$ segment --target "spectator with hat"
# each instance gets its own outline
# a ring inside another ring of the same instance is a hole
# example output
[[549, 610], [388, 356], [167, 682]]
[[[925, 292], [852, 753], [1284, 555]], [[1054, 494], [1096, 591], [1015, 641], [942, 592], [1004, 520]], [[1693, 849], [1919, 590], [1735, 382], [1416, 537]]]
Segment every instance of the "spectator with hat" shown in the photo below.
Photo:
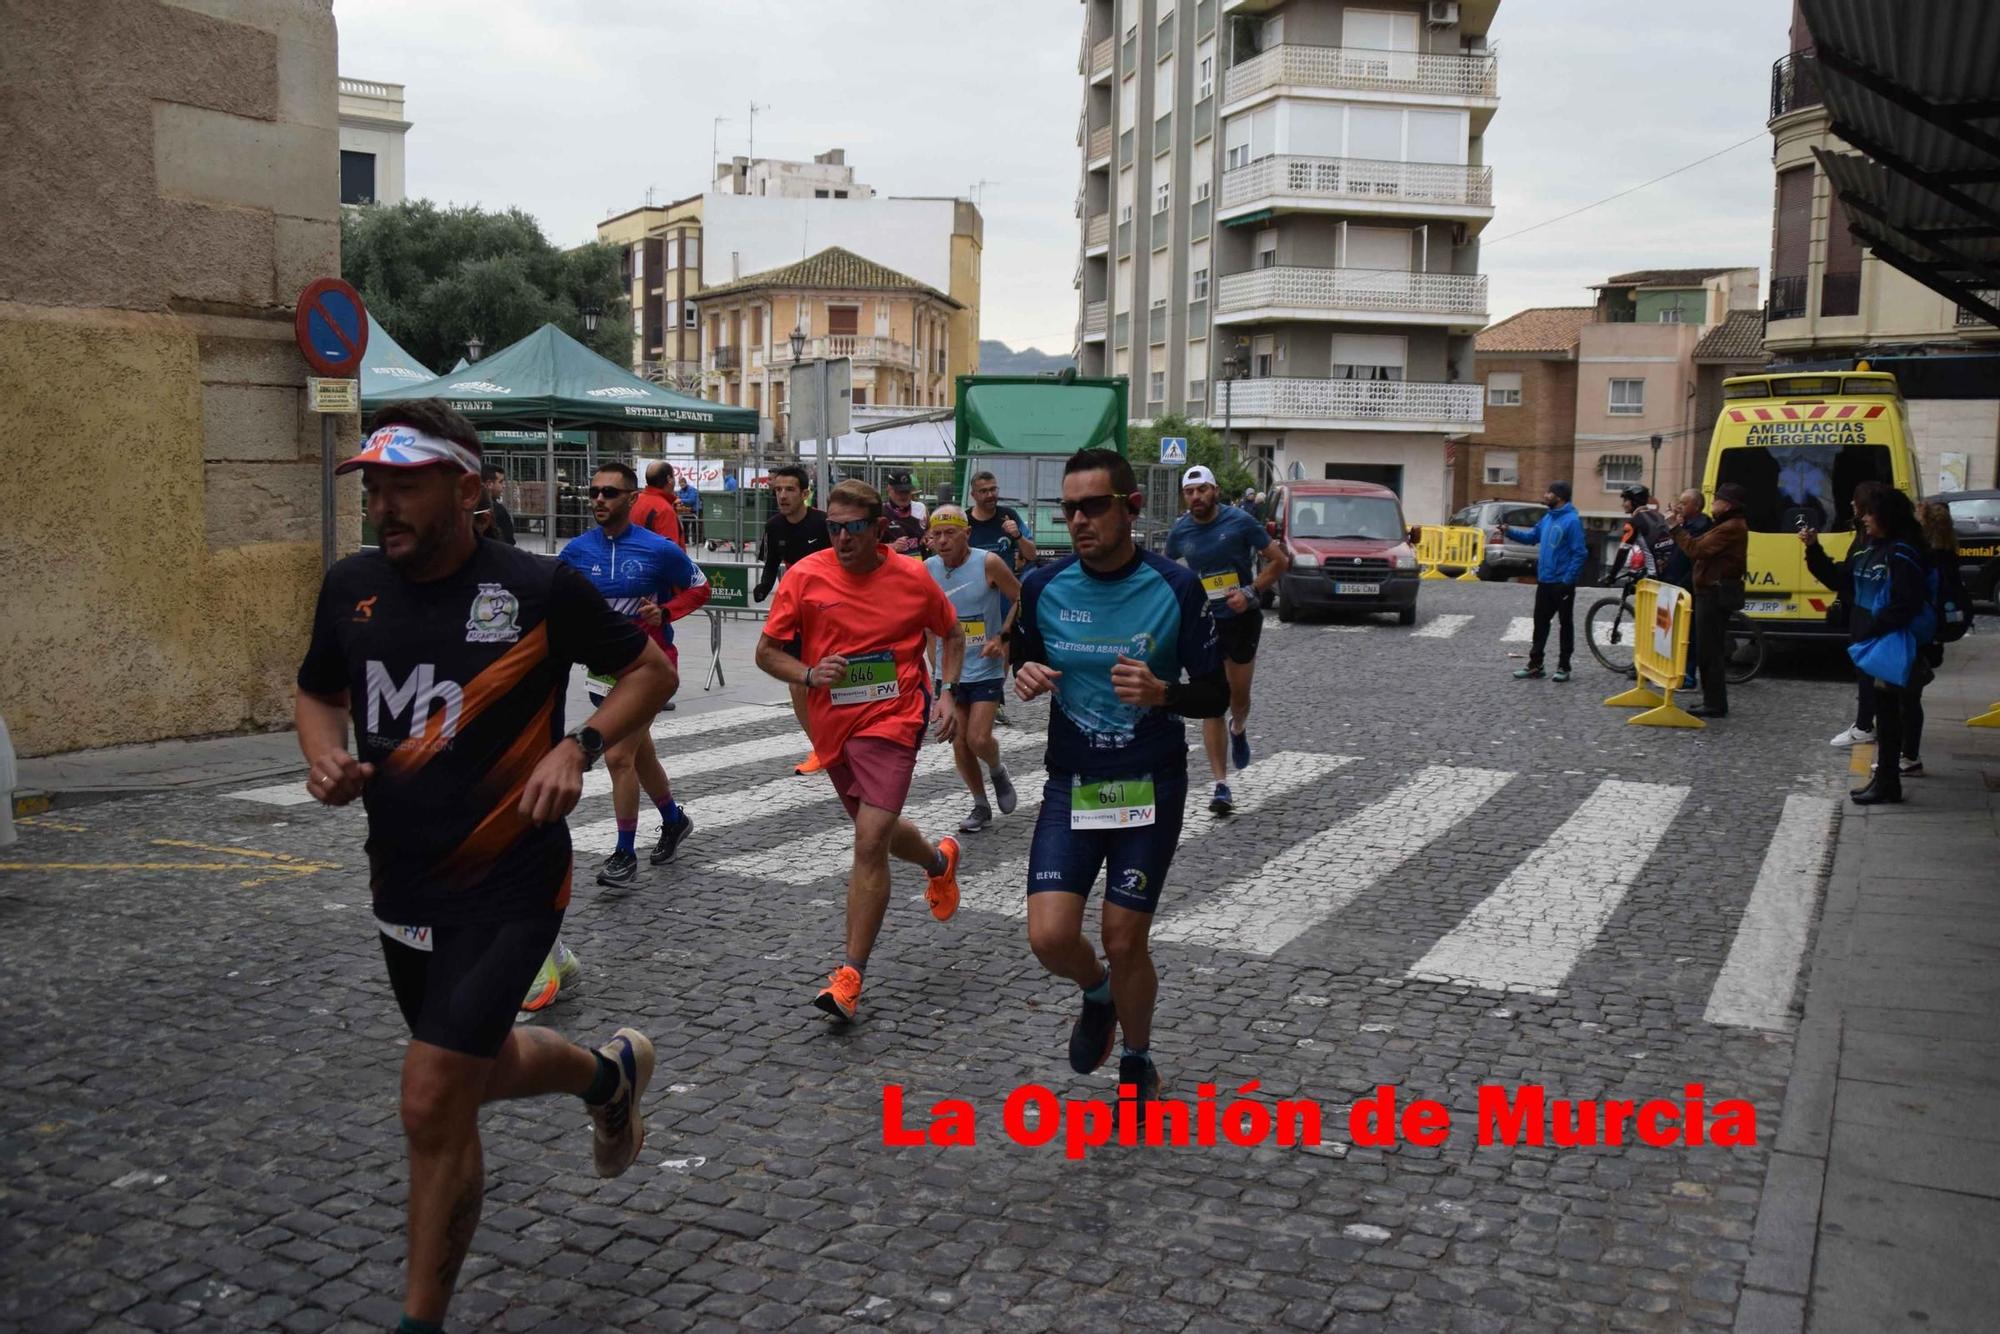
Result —
[[1677, 546], [1693, 560], [1694, 619], [1691, 638], [1698, 655], [1698, 670], [1704, 700], [1687, 711], [1697, 717], [1724, 717], [1728, 711], [1726, 668], [1727, 628], [1730, 616], [1744, 606], [1744, 576], [1746, 572], [1749, 528], [1743, 512], [1748, 499], [1745, 489], [1736, 483], [1721, 483], [1716, 489], [1712, 506], [1713, 524], [1698, 536], [1691, 534], [1678, 513], [1669, 528]]
[[924, 550], [926, 509], [922, 502], [915, 499], [912, 476], [907, 470], [889, 473], [885, 481], [886, 491], [882, 498], [886, 529], [885, 540], [893, 551], [922, 559], [926, 554]]

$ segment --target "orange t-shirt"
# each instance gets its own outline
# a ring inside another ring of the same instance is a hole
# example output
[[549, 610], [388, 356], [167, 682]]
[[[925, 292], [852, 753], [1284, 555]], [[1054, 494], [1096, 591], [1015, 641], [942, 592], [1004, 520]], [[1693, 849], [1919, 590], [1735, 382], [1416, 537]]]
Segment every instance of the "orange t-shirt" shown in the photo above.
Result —
[[630, 515], [631, 522], [683, 546], [680, 523], [671, 492], [649, 486], [642, 489], [634, 503]]
[[[808, 723], [814, 750], [824, 760], [838, 760], [851, 738], [870, 735], [914, 746], [920, 740], [927, 716], [930, 680], [924, 653], [926, 631], [943, 637], [958, 624], [952, 604], [921, 562], [908, 560], [880, 546], [882, 564], [861, 579], [848, 574], [832, 549], [813, 552], [789, 568], [769, 607], [763, 634], [779, 641], [801, 638], [801, 659], [808, 667], [833, 654], [850, 659], [848, 683], [832, 688], [814, 686], [808, 693]], [[890, 679], [887, 663], [893, 662], [894, 695], [882, 693]], [[876, 671], [867, 670], [874, 655], [888, 655]]]

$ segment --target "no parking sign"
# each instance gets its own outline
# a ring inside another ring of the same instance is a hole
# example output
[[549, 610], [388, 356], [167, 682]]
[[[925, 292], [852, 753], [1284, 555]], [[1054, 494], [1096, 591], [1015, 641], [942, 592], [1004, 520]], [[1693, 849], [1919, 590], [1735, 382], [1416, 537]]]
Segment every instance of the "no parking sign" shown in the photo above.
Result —
[[297, 342], [311, 367], [324, 377], [349, 378], [356, 374], [369, 339], [365, 308], [357, 291], [342, 279], [329, 277], [314, 280], [301, 292], [296, 304], [295, 331]]

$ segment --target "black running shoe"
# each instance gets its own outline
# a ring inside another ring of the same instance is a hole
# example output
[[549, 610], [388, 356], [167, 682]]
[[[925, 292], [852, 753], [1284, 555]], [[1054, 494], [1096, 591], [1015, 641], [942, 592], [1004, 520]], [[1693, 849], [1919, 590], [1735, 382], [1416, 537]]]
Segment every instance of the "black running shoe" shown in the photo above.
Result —
[[693, 822], [683, 809], [678, 812], [678, 820], [670, 822], [663, 822], [658, 842], [649, 859], [652, 865], [659, 865], [673, 860], [679, 846], [693, 831]]
[[1082, 1002], [1082, 1010], [1072, 1029], [1069, 1042], [1069, 1060], [1073, 1070], [1080, 1074], [1090, 1073], [1101, 1067], [1111, 1053], [1118, 1024], [1114, 1002], [1096, 1002], [1085, 997]]
[[1127, 1054], [1122, 1056], [1119, 1064], [1118, 1081], [1121, 1085], [1132, 1084], [1136, 1090], [1136, 1100], [1142, 1112], [1146, 1102], [1158, 1100], [1161, 1090], [1161, 1078], [1149, 1056]]
[[616, 889], [629, 889], [636, 882], [637, 868], [636, 853], [629, 851], [615, 851], [600, 866], [596, 879], [599, 885]]
[[1232, 795], [1228, 784], [1219, 782], [1214, 785], [1214, 793], [1209, 806], [1210, 813], [1218, 817], [1229, 817], [1234, 811]]

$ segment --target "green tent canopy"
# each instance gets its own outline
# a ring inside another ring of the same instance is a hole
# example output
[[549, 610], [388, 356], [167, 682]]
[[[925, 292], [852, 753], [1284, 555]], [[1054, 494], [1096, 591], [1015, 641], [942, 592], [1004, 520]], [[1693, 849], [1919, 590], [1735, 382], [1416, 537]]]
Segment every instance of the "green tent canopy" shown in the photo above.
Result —
[[437, 375], [417, 360], [392, 338], [371, 312], [367, 316], [368, 336], [359, 376], [361, 401], [364, 411], [370, 411], [391, 395], [403, 390], [434, 381]]
[[481, 428], [551, 429], [604, 426], [628, 431], [754, 433], [759, 425], [755, 410], [714, 403], [674, 392], [640, 378], [582, 345], [552, 325], [545, 325], [529, 336], [459, 372], [388, 395], [385, 399], [440, 397]]

